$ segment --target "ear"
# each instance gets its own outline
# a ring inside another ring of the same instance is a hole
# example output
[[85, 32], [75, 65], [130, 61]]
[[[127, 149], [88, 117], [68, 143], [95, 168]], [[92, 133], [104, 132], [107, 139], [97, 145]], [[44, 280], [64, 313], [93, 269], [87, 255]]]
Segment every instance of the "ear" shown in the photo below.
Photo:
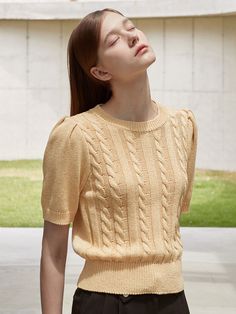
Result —
[[112, 75], [109, 72], [101, 70], [101, 69], [97, 67], [93, 67], [90, 69], [90, 73], [96, 78], [103, 81], [107, 81], [111, 79]]

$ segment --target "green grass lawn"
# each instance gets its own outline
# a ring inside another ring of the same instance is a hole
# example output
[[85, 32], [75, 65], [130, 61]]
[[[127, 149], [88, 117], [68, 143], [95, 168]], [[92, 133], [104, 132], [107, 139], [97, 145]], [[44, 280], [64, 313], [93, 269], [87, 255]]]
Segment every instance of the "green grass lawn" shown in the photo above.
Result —
[[182, 214], [180, 222], [182, 226], [190, 226], [223, 227], [236, 227], [236, 172], [232, 172], [207, 170], [196, 169], [193, 191], [190, 209], [190, 212]]
[[[16, 161], [0, 161], [0, 227], [39, 227], [43, 225], [43, 220], [40, 199], [42, 184], [42, 160], [20, 160]], [[197, 168], [196, 172], [190, 211], [181, 215], [180, 222], [181, 226], [190, 226], [223, 227], [236, 227], [236, 172], [212, 171], [198, 170]]]

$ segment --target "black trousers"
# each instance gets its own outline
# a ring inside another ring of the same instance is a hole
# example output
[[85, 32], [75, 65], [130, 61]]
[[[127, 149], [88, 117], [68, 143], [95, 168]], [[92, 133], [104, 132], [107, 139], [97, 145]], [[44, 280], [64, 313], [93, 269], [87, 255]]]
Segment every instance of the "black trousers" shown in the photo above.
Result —
[[126, 296], [122, 294], [115, 294], [91, 291], [85, 290], [79, 287], [77, 287], [73, 296], [72, 310], [71, 314], [190, 314], [189, 308], [187, 302], [185, 295], [184, 290], [177, 293], [163, 294], [146, 294], [130, 295]]

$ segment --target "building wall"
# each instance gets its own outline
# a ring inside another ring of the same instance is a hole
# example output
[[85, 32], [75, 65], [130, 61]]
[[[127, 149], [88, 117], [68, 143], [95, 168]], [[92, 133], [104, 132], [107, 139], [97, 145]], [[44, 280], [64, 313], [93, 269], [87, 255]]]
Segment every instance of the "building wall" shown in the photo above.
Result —
[[[164, 104], [178, 108], [186, 107], [193, 110], [197, 120], [199, 131], [197, 162], [197, 168], [236, 170], [236, 142], [235, 138], [236, 126], [236, 16], [194, 17], [154, 18], [142, 18], [132, 19], [136, 25], [145, 32], [157, 56], [157, 61], [148, 68], [152, 96]], [[15, 159], [42, 158], [49, 132], [53, 125], [60, 117], [69, 113], [69, 86], [66, 61], [66, 52], [68, 40], [72, 30], [80, 20], [0, 20], [0, 135], [0, 159]]]

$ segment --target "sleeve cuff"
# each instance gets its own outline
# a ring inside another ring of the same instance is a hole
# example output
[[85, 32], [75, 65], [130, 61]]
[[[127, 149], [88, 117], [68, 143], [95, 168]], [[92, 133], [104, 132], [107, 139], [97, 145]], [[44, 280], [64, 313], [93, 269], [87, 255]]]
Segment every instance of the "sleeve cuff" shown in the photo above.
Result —
[[61, 212], [49, 209], [47, 209], [43, 211], [43, 219], [59, 225], [64, 225], [72, 223], [74, 219], [74, 214], [71, 212]]

